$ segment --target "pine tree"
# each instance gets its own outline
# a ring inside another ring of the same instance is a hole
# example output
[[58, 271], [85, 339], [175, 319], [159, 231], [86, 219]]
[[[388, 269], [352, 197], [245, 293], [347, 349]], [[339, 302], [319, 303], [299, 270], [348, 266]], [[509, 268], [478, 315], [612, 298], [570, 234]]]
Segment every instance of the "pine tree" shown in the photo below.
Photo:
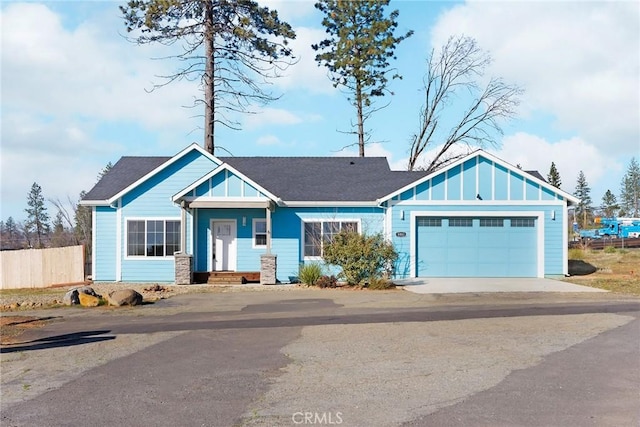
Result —
[[561, 188], [562, 183], [561, 180], [560, 175], [558, 171], [554, 162], [552, 162], [550, 168], [549, 172], [547, 176], [547, 181], [552, 185], [557, 188]]
[[610, 218], [615, 217], [619, 209], [619, 206], [617, 202], [616, 196], [609, 190], [607, 190], [602, 199], [602, 205], [601, 207], [602, 213], [605, 217]]
[[17, 249], [22, 247], [22, 240], [18, 225], [14, 220], [12, 216], [10, 216], [3, 225], [2, 240], [2, 249]]
[[[343, 88], [350, 94], [348, 100], [356, 109], [357, 125], [354, 133], [358, 135], [359, 156], [365, 157], [365, 122], [373, 112], [372, 102], [375, 97], [380, 97], [388, 93], [387, 87], [390, 69], [389, 59], [395, 59], [394, 50], [399, 43], [412, 35], [412, 30], [400, 36], [394, 36], [397, 25], [398, 10], [394, 10], [386, 17], [384, 9], [389, 4], [389, 0], [353, 0], [349, 1], [331, 0], [322, 0], [314, 4], [316, 8], [325, 14], [322, 23], [330, 37], [311, 47], [318, 52], [315, 59], [318, 63], [327, 67], [334, 86]], [[397, 73], [390, 77], [401, 78]]]
[[30, 234], [34, 234], [36, 246], [38, 249], [44, 247], [44, 239], [48, 234], [50, 230], [49, 221], [50, 220], [45, 203], [41, 188], [38, 184], [34, 182], [28, 195], [27, 202], [28, 208], [25, 210], [27, 214], [27, 220], [25, 224], [25, 230]]
[[142, 44], [156, 43], [182, 46], [183, 52], [172, 57], [182, 67], [173, 74], [165, 77], [165, 82], [154, 87], [160, 87], [177, 80], [201, 80], [204, 97], [195, 102], [204, 105], [204, 148], [214, 154], [214, 130], [216, 122], [231, 128], [238, 129], [239, 123], [231, 119], [228, 113], [249, 112], [248, 108], [256, 103], [263, 104], [278, 98], [266, 91], [264, 83], [267, 79], [279, 76], [281, 71], [292, 63], [292, 52], [287, 43], [297, 36], [289, 24], [280, 20], [276, 11], [260, 5], [255, 0], [129, 0], [126, 6], [120, 6], [127, 32], [135, 34], [135, 42]]
[[588, 224], [587, 220], [591, 217], [593, 211], [592, 200], [590, 195], [591, 189], [582, 170], [581, 170], [578, 177], [574, 194], [579, 200], [579, 202], [576, 206], [575, 210], [576, 214], [576, 218], [579, 226], [583, 230]]
[[630, 162], [626, 172], [621, 182], [620, 203], [622, 214], [634, 217], [640, 217], [640, 167], [634, 156]]

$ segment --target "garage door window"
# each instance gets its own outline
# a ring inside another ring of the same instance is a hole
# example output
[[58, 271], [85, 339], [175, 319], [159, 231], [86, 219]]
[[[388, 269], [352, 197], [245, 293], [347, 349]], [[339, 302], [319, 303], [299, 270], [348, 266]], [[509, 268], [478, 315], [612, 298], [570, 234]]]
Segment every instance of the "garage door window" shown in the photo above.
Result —
[[480, 218], [480, 227], [502, 227], [504, 226], [504, 222], [503, 218]]
[[511, 227], [518, 227], [522, 228], [535, 227], [535, 218], [512, 218], [511, 221]]
[[449, 226], [452, 227], [472, 227], [473, 225], [473, 219], [471, 218], [450, 218], [449, 221]]
[[418, 218], [418, 226], [435, 227], [441, 227], [442, 225], [442, 218], [428, 217], [424, 218]]

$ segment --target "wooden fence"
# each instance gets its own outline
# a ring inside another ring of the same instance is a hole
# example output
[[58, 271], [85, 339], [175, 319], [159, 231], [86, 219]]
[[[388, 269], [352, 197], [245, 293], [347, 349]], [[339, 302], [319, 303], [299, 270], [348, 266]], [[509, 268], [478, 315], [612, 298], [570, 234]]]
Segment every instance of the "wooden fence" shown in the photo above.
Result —
[[20, 250], [14, 251], [0, 251], [0, 289], [37, 288], [42, 288], [60, 284], [80, 283], [84, 281], [84, 249], [82, 245], [57, 248]]

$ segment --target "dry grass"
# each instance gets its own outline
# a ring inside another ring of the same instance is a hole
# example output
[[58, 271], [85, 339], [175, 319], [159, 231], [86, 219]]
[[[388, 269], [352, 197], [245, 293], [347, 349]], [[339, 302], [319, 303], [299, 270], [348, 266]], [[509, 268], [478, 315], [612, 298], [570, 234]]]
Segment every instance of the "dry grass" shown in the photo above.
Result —
[[604, 289], [614, 292], [629, 294], [640, 295], [640, 249], [590, 250], [572, 249], [569, 253], [569, 260], [580, 260], [592, 265], [597, 269], [594, 273], [582, 276], [573, 276], [565, 280], [572, 283]]

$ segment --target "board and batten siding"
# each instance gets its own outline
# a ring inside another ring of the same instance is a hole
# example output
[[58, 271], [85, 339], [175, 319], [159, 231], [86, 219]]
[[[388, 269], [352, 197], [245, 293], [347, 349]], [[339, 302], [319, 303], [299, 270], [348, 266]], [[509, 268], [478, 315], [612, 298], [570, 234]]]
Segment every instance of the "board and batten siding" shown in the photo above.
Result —
[[435, 215], [439, 212], [454, 212], [459, 216], [463, 216], [467, 212], [480, 212], [484, 216], [491, 215], [491, 212], [514, 212], [515, 216], [520, 212], [536, 212], [542, 217], [543, 237], [544, 276], [559, 276], [566, 272], [566, 244], [565, 240], [566, 224], [566, 202], [561, 195], [537, 183], [525, 171], [511, 170], [479, 154], [403, 192], [388, 202], [387, 227], [393, 231], [389, 234], [400, 256], [396, 266], [397, 278], [411, 277], [414, 267], [410, 257], [412, 239], [417, 239], [411, 233], [411, 212], [425, 212]]

